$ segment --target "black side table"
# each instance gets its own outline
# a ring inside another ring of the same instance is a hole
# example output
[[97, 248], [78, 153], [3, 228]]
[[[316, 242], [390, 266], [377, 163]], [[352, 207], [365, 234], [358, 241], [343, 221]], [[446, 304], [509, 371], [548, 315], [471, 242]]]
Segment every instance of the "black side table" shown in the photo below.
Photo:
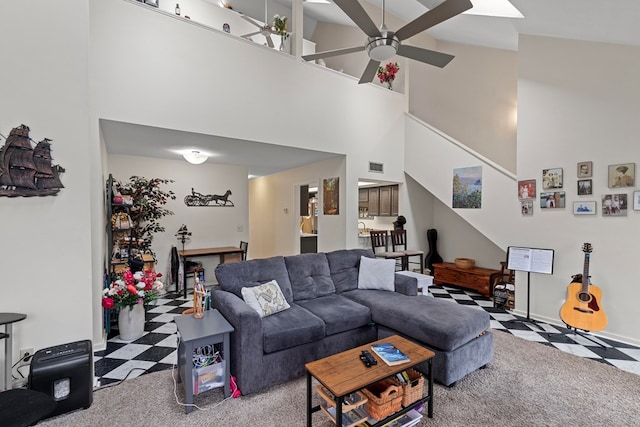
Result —
[[217, 310], [205, 310], [203, 318], [197, 319], [191, 314], [181, 315], [174, 318], [180, 338], [177, 352], [179, 377], [184, 384], [185, 396], [185, 413], [190, 413], [192, 409], [193, 397], [193, 364], [192, 360], [194, 348], [222, 343], [222, 351], [225, 369], [224, 378], [224, 397], [230, 397], [230, 374], [229, 369], [230, 349], [229, 334], [235, 330]]
[[5, 325], [5, 334], [0, 334], [0, 338], [5, 338], [5, 365], [4, 370], [5, 386], [5, 390], [12, 390], [12, 324], [24, 320], [27, 316], [26, 314], [12, 313], [0, 313], [0, 325]]

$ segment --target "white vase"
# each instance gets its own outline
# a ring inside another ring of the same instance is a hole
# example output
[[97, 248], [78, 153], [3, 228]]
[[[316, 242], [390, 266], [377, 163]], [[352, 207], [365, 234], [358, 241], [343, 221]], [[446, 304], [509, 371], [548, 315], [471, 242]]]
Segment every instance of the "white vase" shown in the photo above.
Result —
[[143, 304], [137, 304], [132, 307], [125, 307], [120, 309], [118, 323], [120, 335], [120, 339], [126, 341], [132, 341], [141, 337], [144, 333], [145, 313]]

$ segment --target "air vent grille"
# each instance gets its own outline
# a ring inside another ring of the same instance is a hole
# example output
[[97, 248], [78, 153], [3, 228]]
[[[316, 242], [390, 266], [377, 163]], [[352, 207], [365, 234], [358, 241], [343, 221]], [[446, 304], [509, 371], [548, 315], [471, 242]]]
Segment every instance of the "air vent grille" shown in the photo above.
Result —
[[384, 171], [384, 167], [383, 163], [369, 162], [369, 172], [383, 173]]

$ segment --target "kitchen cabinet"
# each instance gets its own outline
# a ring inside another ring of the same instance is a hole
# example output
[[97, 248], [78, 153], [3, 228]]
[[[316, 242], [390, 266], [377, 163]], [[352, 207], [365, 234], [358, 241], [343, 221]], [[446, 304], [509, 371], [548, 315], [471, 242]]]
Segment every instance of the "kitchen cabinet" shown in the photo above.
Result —
[[377, 216], [391, 217], [397, 216], [399, 212], [399, 185], [387, 185], [389, 186], [372, 187], [363, 189], [359, 189], [359, 218]]
[[359, 203], [362, 204], [368, 204], [369, 198], [369, 192], [367, 188], [363, 188], [365, 189], [359, 189]]
[[368, 188], [369, 199], [368, 204], [368, 212], [369, 216], [380, 216], [379, 209], [379, 187]]

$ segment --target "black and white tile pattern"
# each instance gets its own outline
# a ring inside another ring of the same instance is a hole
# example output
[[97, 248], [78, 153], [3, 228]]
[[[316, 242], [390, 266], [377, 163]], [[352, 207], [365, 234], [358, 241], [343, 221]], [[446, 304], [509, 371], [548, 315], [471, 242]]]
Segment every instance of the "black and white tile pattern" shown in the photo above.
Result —
[[[96, 385], [105, 385], [119, 381], [125, 378], [130, 379], [145, 373], [171, 368], [176, 362], [177, 334], [173, 318], [192, 306], [192, 297], [184, 298], [178, 293], [170, 293], [157, 301], [155, 306], [148, 309], [146, 316], [145, 334], [140, 338], [132, 342], [121, 341], [118, 336], [109, 337], [106, 350], [94, 353]], [[577, 334], [568, 328], [537, 322], [523, 322], [526, 320], [500, 308], [495, 308], [491, 300], [475, 292], [445, 285], [428, 287], [432, 297], [450, 299], [458, 303], [486, 310], [491, 315], [491, 329], [507, 332], [527, 340], [541, 343], [581, 357], [593, 359], [616, 367], [620, 369], [640, 375], [640, 348], [590, 334]]]

